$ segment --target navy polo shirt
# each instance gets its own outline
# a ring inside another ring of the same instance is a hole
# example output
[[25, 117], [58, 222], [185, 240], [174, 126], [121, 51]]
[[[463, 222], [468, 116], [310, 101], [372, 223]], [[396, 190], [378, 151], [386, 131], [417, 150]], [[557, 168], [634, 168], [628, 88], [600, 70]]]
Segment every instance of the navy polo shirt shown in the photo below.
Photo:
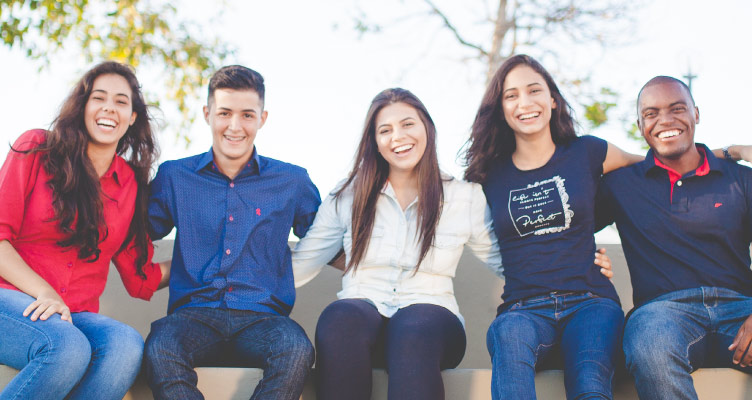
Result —
[[752, 273], [750, 269], [750, 242], [752, 238], [752, 169], [730, 161], [717, 159], [706, 146], [698, 144], [698, 149], [706, 153], [707, 167], [686, 173], [673, 183], [667, 170], [657, 164], [653, 152], [649, 151], [644, 161], [609, 173], [602, 179], [597, 198], [597, 229], [616, 221], [631, 276], [635, 307], [669, 292], [703, 286], [727, 288], [752, 297]]
[[229, 179], [216, 168], [212, 151], [191, 157], [163, 163], [151, 185], [149, 218], [154, 240], [162, 238], [176, 226], [177, 230], [171, 268], [168, 313], [187, 306], [249, 310], [287, 316], [290, 312], [296, 299], [288, 239], [291, 227], [298, 237], [304, 236], [311, 224], [321, 201], [318, 191], [303, 168], [257, 155], [255, 148], [252, 158], [234, 179]]
[[566, 144], [557, 144], [554, 154], [544, 166], [530, 170], [518, 170], [510, 157], [498, 161], [491, 167], [483, 187], [492, 215], [504, 266], [505, 285], [502, 297], [507, 304], [528, 297], [560, 291], [588, 292], [618, 301], [618, 297], [611, 281], [600, 273], [600, 267], [594, 264], [595, 245], [594, 236], [594, 201], [607, 150], [607, 142], [594, 136], [581, 136]]

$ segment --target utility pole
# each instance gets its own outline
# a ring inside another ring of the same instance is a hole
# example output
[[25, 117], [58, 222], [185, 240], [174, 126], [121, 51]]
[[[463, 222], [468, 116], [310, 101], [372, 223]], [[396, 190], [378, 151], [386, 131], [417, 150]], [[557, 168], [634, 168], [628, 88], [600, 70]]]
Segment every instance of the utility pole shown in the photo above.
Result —
[[688, 67], [688, 73], [682, 77], [687, 80], [687, 83], [690, 93], [692, 92], [692, 83], [693, 79], [697, 78], [697, 75], [693, 74], [691, 70], [691, 66]]

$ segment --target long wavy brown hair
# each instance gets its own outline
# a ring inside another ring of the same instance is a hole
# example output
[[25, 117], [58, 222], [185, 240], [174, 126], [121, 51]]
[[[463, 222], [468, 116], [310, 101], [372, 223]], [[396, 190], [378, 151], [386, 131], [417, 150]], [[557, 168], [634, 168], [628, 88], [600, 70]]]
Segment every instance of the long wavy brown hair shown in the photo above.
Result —
[[502, 107], [503, 84], [510, 71], [520, 65], [525, 65], [531, 68], [543, 77], [557, 106], [552, 111], [550, 127], [553, 142], [558, 145], [566, 143], [576, 138], [574, 115], [572, 108], [564, 98], [552, 77], [540, 63], [528, 55], [521, 54], [509, 58], [500, 66], [488, 85], [473, 123], [470, 137], [464, 146], [465, 179], [468, 181], [482, 183], [486, 180], [487, 174], [494, 162], [511, 157], [516, 148], [515, 135], [505, 119]]
[[353, 167], [346, 181], [334, 194], [338, 200], [348, 187], [352, 186], [353, 195], [352, 214], [352, 247], [351, 256], [345, 271], [356, 270], [368, 247], [373, 229], [378, 198], [388, 178], [390, 169], [389, 165], [378, 151], [375, 137], [376, 129], [376, 117], [383, 108], [394, 103], [403, 103], [412, 107], [416, 110], [426, 129], [427, 141], [424, 154], [416, 166], [419, 187], [417, 219], [418, 229], [417, 233], [421, 240], [421, 249], [419, 258], [415, 268], [416, 272], [434, 241], [436, 229], [440, 216], [444, 197], [441, 174], [439, 167], [436, 146], [436, 131], [435, 126], [424, 104], [410, 91], [399, 88], [385, 89], [373, 99], [367, 114], [363, 131]]
[[28, 152], [43, 152], [43, 166], [51, 177], [48, 183], [53, 193], [54, 220], [58, 221], [62, 231], [66, 234], [66, 238], [57, 243], [61, 246], [78, 248], [78, 258], [91, 262], [98, 260], [100, 254], [99, 243], [107, 236], [107, 227], [103, 217], [102, 195], [99, 178], [86, 152], [90, 138], [84, 122], [85, 107], [90, 96], [95, 79], [102, 75], [115, 74], [123, 77], [130, 85], [133, 111], [138, 115], [134, 123], [130, 126], [116, 147], [116, 153], [125, 159], [134, 172], [138, 188], [134, 213], [127, 237], [122, 245], [121, 251], [134, 239], [138, 253], [137, 268], [139, 275], [145, 278], [143, 267], [148, 260], [147, 208], [149, 195], [148, 184], [151, 169], [158, 156], [158, 150], [151, 124], [152, 120], [135, 74], [129, 65], [108, 61], [95, 66], [82, 77], [62, 104], [60, 112], [51, 125], [44, 142]]

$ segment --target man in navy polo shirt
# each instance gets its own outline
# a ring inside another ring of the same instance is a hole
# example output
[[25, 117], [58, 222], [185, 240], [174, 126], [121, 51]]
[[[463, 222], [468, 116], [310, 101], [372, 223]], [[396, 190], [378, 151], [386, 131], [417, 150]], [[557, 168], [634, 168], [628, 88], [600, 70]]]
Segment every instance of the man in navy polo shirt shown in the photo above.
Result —
[[231, 365], [264, 368], [264, 374], [253, 395], [252, 399], [298, 399], [314, 358], [313, 348], [303, 329], [288, 317], [295, 299], [291, 254], [287, 244], [290, 228], [299, 238], [305, 234], [312, 222], [320, 202], [319, 193], [303, 168], [258, 155], [253, 144], [256, 134], [266, 121], [267, 113], [264, 109], [264, 81], [259, 73], [241, 66], [227, 66], [216, 72], [209, 82], [208, 105], [204, 107], [204, 115], [213, 136], [212, 148], [206, 153], [162, 164], [153, 182], [149, 210], [152, 239], [162, 238], [175, 227], [177, 231], [171, 269], [168, 315], [153, 323], [145, 348], [147, 377], [156, 399], [202, 399], [193, 367], [203, 365]]
[[[700, 367], [733, 367], [748, 372], [752, 361], [752, 352], [748, 351], [752, 336], [752, 275], [750, 271], [750, 241], [752, 237], [752, 170], [728, 160], [716, 158], [706, 146], [694, 142], [695, 125], [699, 122], [699, 112], [687, 86], [675, 78], [660, 76], [652, 79], [643, 87], [638, 98], [638, 126], [650, 149], [644, 161], [608, 174], [602, 180], [597, 201], [597, 216], [599, 228], [616, 221], [631, 275], [635, 307], [626, 324], [623, 345], [629, 371], [633, 374], [640, 399], [698, 399], [690, 373]], [[735, 147], [741, 153], [749, 160], [748, 148]]]

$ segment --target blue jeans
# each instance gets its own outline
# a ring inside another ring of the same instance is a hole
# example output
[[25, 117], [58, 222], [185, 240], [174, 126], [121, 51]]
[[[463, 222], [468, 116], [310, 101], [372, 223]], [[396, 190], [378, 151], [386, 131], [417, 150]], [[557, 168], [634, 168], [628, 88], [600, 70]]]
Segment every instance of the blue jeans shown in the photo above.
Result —
[[492, 359], [492, 399], [535, 399], [535, 369], [558, 344], [564, 363], [565, 386], [568, 399], [612, 399], [612, 383], [615, 362], [617, 358], [624, 319], [624, 314], [617, 302], [611, 299], [598, 297], [590, 293], [553, 293], [520, 300], [501, 312], [490, 326], [487, 335], [487, 346]]
[[623, 344], [628, 369], [634, 377], [640, 399], [698, 399], [690, 373], [701, 367], [731, 367], [750, 373], [752, 368], [740, 368], [732, 362], [733, 352], [727, 350], [742, 324], [752, 312], [752, 299], [729, 289], [713, 287], [702, 287], [672, 292], [661, 296], [637, 308], [627, 320]]
[[22, 315], [23, 310], [34, 301], [32, 297], [16, 290], [0, 289], [0, 363], [21, 370], [2, 391], [0, 399], [93, 399], [122, 399], [134, 381], [141, 365], [143, 350], [143, 339], [135, 329], [110, 318], [94, 313], [86, 312], [72, 313], [73, 324], [60, 319], [60, 314], [55, 314], [46, 320], [33, 321]]
[[312, 344], [301, 327], [288, 317], [250, 311], [208, 308], [184, 308], [152, 323], [145, 349], [147, 377], [155, 399], [204, 399], [197, 387], [197, 375], [193, 368], [199, 366], [230, 366], [262, 368], [264, 373], [251, 398], [256, 399], [299, 399], [306, 378], [314, 361], [314, 352]]

